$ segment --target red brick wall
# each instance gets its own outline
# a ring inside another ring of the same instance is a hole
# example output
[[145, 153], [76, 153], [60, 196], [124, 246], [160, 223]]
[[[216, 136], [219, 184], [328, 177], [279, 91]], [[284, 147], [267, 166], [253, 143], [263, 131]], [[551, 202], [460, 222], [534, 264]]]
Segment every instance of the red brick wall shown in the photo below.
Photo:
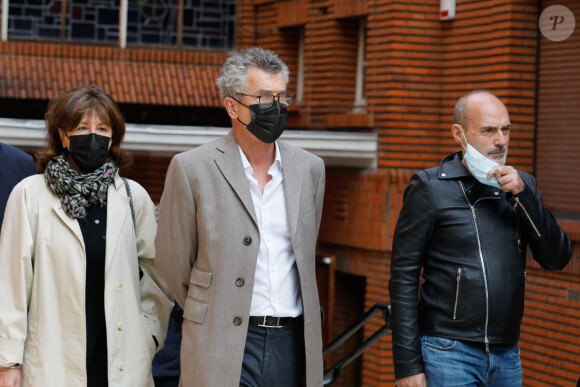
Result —
[[155, 204], [159, 203], [163, 190], [165, 177], [167, 169], [171, 160], [170, 158], [164, 157], [142, 156], [138, 155], [134, 157], [134, 161], [131, 167], [126, 170], [121, 171], [122, 176], [132, 179], [140, 183], [147, 191]]
[[[304, 104], [296, 109], [298, 128], [337, 129], [333, 123], [345, 120], [353, 108], [357, 20], [361, 13], [366, 14], [367, 26], [366, 114], [379, 136], [379, 169], [372, 171], [328, 170], [323, 220], [320, 233], [320, 253], [336, 257], [337, 270], [367, 277], [365, 308], [388, 300], [387, 286], [389, 275], [391, 237], [400, 207], [403, 190], [413, 170], [436, 165], [447, 154], [460, 149], [450, 136], [453, 106], [458, 97], [471, 90], [482, 88], [494, 91], [507, 105], [513, 127], [508, 163], [533, 173], [534, 155], [536, 100], [538, 2], [530, 0], [494, 1], [457, 0], [456, 21], [440, 22], [438, 18], [439, 0], [407, 1], [378, 0], [374, 1], [304, 0], [280, 1], [255, 0], [253, 4], [254, 24], [254, 39], [251, 43], [274, 49], [293, 67], [296, 60], [297, 44], [287, 42], [295, 29], [304, 28], [306, 41]], [[531, 265], [528, 274], [526, 313], [522, 327], [522, 361], [524, 368], [524, 385], [571, 385], [580, 375], [580, 334], [573, 324], [578, 310], [578, 282], [572, 274], [548, 273]], [[364, 354], [361, 386], [392, 385], [394, 380], [389, 336]], [[303, 17], [284, 17], [283, 11], [303, 7], [306, 11]], [[381, 324], [378, 318], [365, 332], [369, 336]], [[362, 125], [348, 130], [368, 130]], [[577, 251], [574, 263], [580, 259]]]
[[[512, 124], [512, 129], [508, 162], [523, 170], [533, 173], [536, 83], [537, 27], [537, 18], [538, 6], [536, 1], [510, 1], [496, 0], [487, 2], [475, 1], [457, 1], [457, 20], [449, 24], [443, 23], [445, 49], [440, 112], [445, 129], [450, 127], [453, 104], [458, 97], [467, 91], [479, 88], [485, 88], [494, 91], [507, 106]], [[455, 144], [448, 141], [444, 144], [457, 148]]]
[[[527, 271], [525, 313], [521, 328], [521, 338], [519, 343], [521, 350], [521, 359], [524, 372], [524, 386], [573, 386], [580, 377], [580, 328], [578, 322], [580, 318], [580, 270], [568, 270], [564, 273], [552, 273], [539, 269], [535, 261]], [[573, 266], [579, 267], [580, 262], [577, 253]]]
[[559, 211], [571, 213], [580, 213], [580, 179], [571, 177], [580, 177], [580, 159], [578, 151], [580, 147], [580, 139], [578, 135], [580, 127], [580, 60], [580, 0], [543, 0], [541, 10], [554, 5], [566, 6], [576, 18], [576, 28], [569, 38], [561, 41], [552, 41], [541, 35], [539, 44], [540, 56], [539, 60], [536, 159], [536, 176], [539, 185], [543, 187], [542, 191], [544, 200]]
[[[471, 89], [486, 88], [495, 91], [506, 103], [510, 111], [514, 129], [509, 161], [530, 172], [533, 164], [533, 132], [536, 74], [535, 69], [537, 33], [535, 25], [537, 5], [534, 1], [517, 2], [493, 1], [458, 1], [456, 21], [440, 22], [438, 18], [439, 1], [397, 2], [383, 0], [363, 2], [367, 7], [367, 57], [366, 86], [367, 113], [374, 116], [375, 129], [380, 135], [379, 163], [381, 167], [395, 167], [420, 168], [438, 162], [442, 155], [458, 149], [451, 139], [450, 130], [453, 105], [458, 97]], [[243, 41], [249, 45], [256, 44], [276, 50], [294, 70], [297, 56], [296, 29], [303, 28], [305, 32], [305, 102], [299, 109], [303, 125], [319, 129], [333, 129], [332, 116], [348, 114], [353, 109], [356, 54], [357, 14], [347, 18], [337, 18], [336, 1], [294, 1], [278, 2], [256, 1], [251, 26], [243, 28], [247, 35], [253, 26], [254, 38]], [[301, 4], [306, 8], [305, 25], [288, 26], [282, 14]]]

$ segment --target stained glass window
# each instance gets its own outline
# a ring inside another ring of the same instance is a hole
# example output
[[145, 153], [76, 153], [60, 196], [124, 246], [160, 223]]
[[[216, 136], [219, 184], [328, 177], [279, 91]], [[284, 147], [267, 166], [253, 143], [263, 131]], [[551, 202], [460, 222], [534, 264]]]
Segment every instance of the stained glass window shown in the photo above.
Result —
[[[224, 49], [232, 48], [234, 43], [235, 0], [183, 0], [183, 8], [180, 13], [178, 0], [128, 0], [127, 31], [127, 43], [142, 44], [175, 45]], [[116, 43], [119, 39], [119, 30], [120, 0], [9, 0], [9, 18], [8, 35], [15, 36], [49, 38], [58, 39]], [[181, 13], [183, 17], [180, 31], [178, 21]]]

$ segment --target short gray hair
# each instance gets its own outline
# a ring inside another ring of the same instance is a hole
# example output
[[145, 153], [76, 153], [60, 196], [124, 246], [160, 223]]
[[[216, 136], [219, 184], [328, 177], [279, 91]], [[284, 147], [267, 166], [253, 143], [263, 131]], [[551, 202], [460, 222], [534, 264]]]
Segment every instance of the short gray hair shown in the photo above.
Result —
[[253, 47], [239, 51], [231, 57], [227, 58], [221, 70], [216, 83], [219, 88], [223, 98], [230, 97], [238, 97], [244, 90], [247, 84], [247, 70], [253, 67], [272, 74], [282, 73], [287, 84], [289, 81], [289, 69], [283, 61], [273, 52], [269, 50], [257, 47]]
[[458, 124], [462, 126], [462, 128], [467, 129], [468, 119], [468, 101], [471, 96], [478, 94], [487, 94], [497, 98], [493, 93], [487, 90], [483, 89], [477, 89], [479, 90], [474, 90], [461, 97], [456, 103], [455, 105], [453, 117], [453, 124]]

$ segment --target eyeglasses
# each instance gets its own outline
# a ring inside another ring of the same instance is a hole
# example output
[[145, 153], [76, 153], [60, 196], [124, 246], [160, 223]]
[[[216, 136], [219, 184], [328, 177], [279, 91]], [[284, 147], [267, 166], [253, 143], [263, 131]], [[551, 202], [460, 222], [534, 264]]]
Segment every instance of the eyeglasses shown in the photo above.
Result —
[[284, 93], [285, 92], [273, 95], [251, 95], [243, 93], [239, 93], [240, 95], [249, 97], [258, 98], [258, 104], [272, 104], [276, 98], [282, 105], [288, 106], [291, 104], [293, 96], [292, 94]]

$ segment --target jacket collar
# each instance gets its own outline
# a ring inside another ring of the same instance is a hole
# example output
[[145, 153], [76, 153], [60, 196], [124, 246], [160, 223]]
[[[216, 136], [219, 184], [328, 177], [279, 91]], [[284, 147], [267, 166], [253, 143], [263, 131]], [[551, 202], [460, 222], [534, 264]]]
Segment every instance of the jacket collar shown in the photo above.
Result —
[[462, 152], [458, 151], [445, 157], [442, 161], [440, 165], [439, 172], [439, 179], [454, 179], [471, 176], [470, 172], [465, 167], [462, 162]]
[[[494, 187], [480, 183], [476, 180], [462, 163], [462, 152], [460, 151], [449, 155], [443, 159], [440, 165], [438, 178], [442, 180], [462, 179], [464, 190], [469, 194], [471, 190], [473, 193], [473, 201], [478, 199], [487, 197], [496, 199], [505, 196], [505, 192]], [[472, 200], [470, 196], [470, 201]]]

